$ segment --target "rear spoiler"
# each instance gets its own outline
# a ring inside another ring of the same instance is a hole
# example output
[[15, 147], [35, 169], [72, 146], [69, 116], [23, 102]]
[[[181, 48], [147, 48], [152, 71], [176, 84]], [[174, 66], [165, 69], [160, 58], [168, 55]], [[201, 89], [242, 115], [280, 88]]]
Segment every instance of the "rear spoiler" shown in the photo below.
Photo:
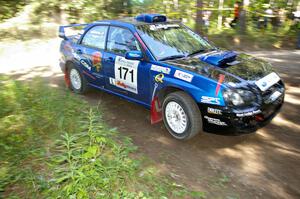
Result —
[[63, 40], [68, 40], [68, 38], [65, 33], [65, 28], [70, 28], [84, 26], [89, 25], [87, 24], [69, 24], [71, 25], [59, 26], [59, 35], [58, 35], [59, 37], [65, 39]]

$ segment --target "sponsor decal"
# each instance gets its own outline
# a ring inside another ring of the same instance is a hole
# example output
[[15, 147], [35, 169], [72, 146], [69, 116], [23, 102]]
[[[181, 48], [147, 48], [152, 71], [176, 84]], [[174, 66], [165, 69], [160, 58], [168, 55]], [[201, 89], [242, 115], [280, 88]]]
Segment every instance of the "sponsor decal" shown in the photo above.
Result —
[[163, 29], [174, 28], [181, 27], [177, 24], [158, 24], [156, 25], [150, 25], [150, 30], [154, 31], [156, 30]]
[[110, 77], [109, 80], [110, 84], [112, 85], [116, 85], [116, 83], [115, 79]]
[[227, 124], [219, 119], [206, 116], [204, 116], [205, 120], [206, 118], [208, 122], [209, 123], [221, 126], [227, 126]]
[[202, 96], [201, 98], [201, 102], [204, 103], [212, 104], [219, 105], [220, 103], [220, 98], [206, 96]]
[[167, 67], [164, 67], [156, 65], [151, 65], [151, 70], [154, 71], [167, 74], [170, 74], [171, 69]]
[[220, 73], [219, 78], [216, 88], [215, 93], [215, 94], [217, 97], [221, 86], [221, 85], [225, 78], [225, 75], [221, 74]]
[[83, 66], [89, 70], [91, 70], [91, 67], [82, 59], [81, 58], [80, 62]]
[[273, 102], [279, 98], [282, 94], [281, 92], [277, 91], [276, 91], [273, 93], [272, 94], [266, 102], [266, 103], [270, 103]]
[[265, 91], [276, 83], [280, 80], [280, 77], [274, 72], [271, 73], [257, 81], [254, 83], [257, 85], [261, 91]]
[[241, 113], [237, 113], [236, 116], [238, 117], [253, 116], [253, 115], [261, 113], [261, 110], [258, 109], [258, 110], [247, 112]]
[[130, 90], [128, 89], [134, 90], [134, 88], [127, 84], [123, 82], [117, 80], [113, 78], [109, 78], [109, 80], [110, 84], [116, 86], [120, 88], [122, 88], [126, 90]]
[[176, 70], [174, 76], [175, 77], [182, 80], [189, 82], [191, 82], [193, 78], [193, 75], [179, 70]]
[[208, 106], [207, 111], [208, 113], [213, 114], [222, 115], [222, 111], [219, 109], [217, 109], [209, 107]]
[[96, 52], [92, 54], [92, 61], [93, 65], [96, 69], [97, 73], [98, 72], [101, 70], [102, 66], [101, 62], [102, 58], [101, 59], [102, 55], [101, 52]]
[[132, 60], [128, 60], [123, 57], [119, 56], [116, 56], [115, 65], [114, 67], [115, 75], [116, 86], [123, 89], [137, 94], [138, 93], [137, 82], [137, 76], [139, 61]]
[[85, 60], [81, 59], [81, 58], [78, 54], [73, 52], [74, 53], [72, 53], [75, 59], [80, 62], [83, 66], [89, 70], [91, 70], [91, 66], [89, 66], [89, 65]]
[[159, 73], [161, 74], [157, 74], [155, 77], [155, 82], [159, 83], [163, 83], [164, 75], [163, 73]]

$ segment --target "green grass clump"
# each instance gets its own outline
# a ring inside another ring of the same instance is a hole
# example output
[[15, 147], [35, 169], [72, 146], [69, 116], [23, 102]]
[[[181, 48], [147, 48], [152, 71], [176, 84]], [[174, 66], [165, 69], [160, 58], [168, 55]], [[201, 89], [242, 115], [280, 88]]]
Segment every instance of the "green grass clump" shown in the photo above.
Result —
[[135, 198], [171, 198], [186, 197], [205, 198], [205, 193], [192, 191], [174, 182], [168, 176], [160, 174], [152, 163], [145, 163], [135, 152], [136, 148], [128, 137], [120, 136], [117, 131], [106, 126], [101, 119], [101, 109], [87, 104], [84, 100], [68, 91], [50, 87], [42, 81], [37, 79], [26, 83], [12, 80], [7, 77], [0, 76], [0, 188], [0, 198]]

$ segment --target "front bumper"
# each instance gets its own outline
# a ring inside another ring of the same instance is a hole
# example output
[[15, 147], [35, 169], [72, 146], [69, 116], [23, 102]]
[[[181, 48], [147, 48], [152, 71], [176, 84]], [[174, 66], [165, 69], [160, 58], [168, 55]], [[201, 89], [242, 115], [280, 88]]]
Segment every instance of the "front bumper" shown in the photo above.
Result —
[[[201, 110], [204, 129], [202, 129], [209, 132], [220, 133], [226, 133], [241, 134], [254, 132], [258, 129], [266, 125], [277, 115], [281, 108], [284, 101], [284, 93], [277, 99], [269, 104], [263, 104], [259, 107], [254, 107], [246, 110], [240, 111], [235, 110], [231, 108], [225, 107], [221, 107], [209, 105], [205, 105], [201, 104], [200, 108]], [[215, 110], [213, 114], [209, 109], [209, 108], [220, 110], [217, 115]]]

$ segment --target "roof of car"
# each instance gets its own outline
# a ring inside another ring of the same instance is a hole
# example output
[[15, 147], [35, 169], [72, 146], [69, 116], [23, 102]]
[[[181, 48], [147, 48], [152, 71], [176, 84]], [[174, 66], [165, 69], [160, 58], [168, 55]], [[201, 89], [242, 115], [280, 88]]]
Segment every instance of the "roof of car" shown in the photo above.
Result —
[[152, 23], [135, 20], [137, 19], [134, 17], [126, 17], [124, 18], [112, 20], [100, 20], [93, 22], [96, 23], [106, 23], [116, 25], [125, 25], [123, 26], [130, 25], [136, 26], [141, 25], [145, 25], [163, 23], [168, 23], [181, 22], [177, 20], [168, 20], [165, 22], [154, 22]]

